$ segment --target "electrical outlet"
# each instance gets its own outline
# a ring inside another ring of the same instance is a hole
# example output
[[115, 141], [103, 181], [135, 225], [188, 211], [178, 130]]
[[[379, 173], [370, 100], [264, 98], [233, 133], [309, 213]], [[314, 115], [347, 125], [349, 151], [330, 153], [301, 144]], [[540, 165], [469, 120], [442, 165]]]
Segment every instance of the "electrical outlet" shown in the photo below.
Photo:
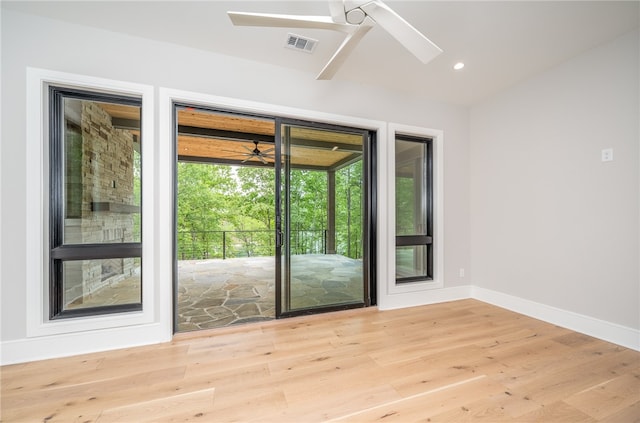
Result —
[[460, 268], [459, 271], [459, 277], [461, 277], [461, 278], [465, 276], [465, 270], [464, 268]]
[[604, 162], [613, 161], [613, 149], [611, 148], [606, 148], [608, 149], [603, 149], [601, 152], [601, 161]]

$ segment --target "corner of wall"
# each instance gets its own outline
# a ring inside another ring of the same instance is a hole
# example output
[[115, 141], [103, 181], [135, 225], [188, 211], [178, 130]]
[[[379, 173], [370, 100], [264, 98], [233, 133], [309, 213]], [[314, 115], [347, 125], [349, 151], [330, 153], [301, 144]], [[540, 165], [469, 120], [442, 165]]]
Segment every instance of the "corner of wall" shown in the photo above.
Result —
[[640, 351], [640, 330], [635, 329], [558, 308], [510, 295], [476, 286], [472, 286], [470, 294], [472, 298], [509, 310], [562, 327], [631, 349]]

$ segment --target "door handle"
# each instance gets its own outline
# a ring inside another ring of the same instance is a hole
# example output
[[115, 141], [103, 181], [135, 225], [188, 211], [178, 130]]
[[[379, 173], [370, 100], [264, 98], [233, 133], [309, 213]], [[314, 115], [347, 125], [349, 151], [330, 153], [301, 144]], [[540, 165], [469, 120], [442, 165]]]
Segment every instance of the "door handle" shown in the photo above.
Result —
[[281, 248], [283, 245], [283, 234], [281, 230], [277, 228], [276, 233], [276, 248]]

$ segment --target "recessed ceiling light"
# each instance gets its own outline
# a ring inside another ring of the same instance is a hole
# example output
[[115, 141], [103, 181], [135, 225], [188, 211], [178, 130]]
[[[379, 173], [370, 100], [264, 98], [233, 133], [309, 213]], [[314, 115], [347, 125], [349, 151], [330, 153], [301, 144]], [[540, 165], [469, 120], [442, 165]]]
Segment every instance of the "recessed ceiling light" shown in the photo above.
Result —
[[453, 67], [454, 70], [460, 70], [464, 68], [465, 64], [462, 62], [457, 62]]

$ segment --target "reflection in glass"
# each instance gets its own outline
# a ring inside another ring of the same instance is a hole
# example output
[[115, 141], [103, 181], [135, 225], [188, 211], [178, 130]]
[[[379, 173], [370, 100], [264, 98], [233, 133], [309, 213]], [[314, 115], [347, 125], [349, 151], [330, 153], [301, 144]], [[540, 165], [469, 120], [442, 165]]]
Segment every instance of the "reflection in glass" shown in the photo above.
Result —
[[112, 259], [82, 260], [66, 261], [63, 264], [63, 302], [65, 310], [128, 304], [141, 304], [141, 285], [140, 258], [116, 258]]
[[64, 185], [64, 244], [97, 244], [141, 242], [140, 220], [141, 188], [140, 131], [140, 107], [117, 104], [64, 98]]
[[402, 278], [427, 277], [427, 262], [426, 258], [427, 249], [427, 245], [417, 245], [413, 246], [396, 247], [396, 278]]
[[364, 135], [360, 132], [346, 132], [335, 129], [315, 128], [284, 124], [281, 129], [283, 163], [281, 177], [281, 190], [283, 210], [283, 233], [281, 295], [281, 312], [287, 313], [364, 303], [365, 294], [363, 265], [364, 251], [364, 204], [365, 200], [363, 162]]
[[425, 143], [396, 140], [396, 235], [426, 235], [427, 210], [424, 192], [426, 179], [425, 174], [426, 161], [425, 157], [426, 147]]
[[432, 192], [431, 143], [430, 139], [405, 136], [397, 136], [395, 143], [396, 241], [396, 283], [408, 283], [423, 280], [429, 280], [433, 278], [432, 263], [433, 252], [432, 213]]

